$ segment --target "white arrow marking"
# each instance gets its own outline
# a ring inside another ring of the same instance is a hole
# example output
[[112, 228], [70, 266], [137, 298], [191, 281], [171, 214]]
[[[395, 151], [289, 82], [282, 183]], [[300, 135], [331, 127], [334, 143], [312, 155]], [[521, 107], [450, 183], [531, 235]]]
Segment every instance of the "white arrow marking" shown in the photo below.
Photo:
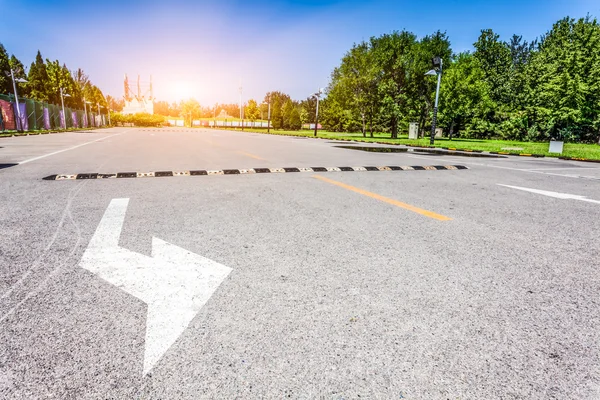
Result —
[[196, 254], [190, 252], [157, 238], [152, 237], [152, 258], [120, 247], [119, 240], [129, 199], [112, 199], [79, 264], [82, 268], [86, 269], [141, 300], [147, 304], [147, 314], [143, 373], [147, 374], [187, 327], [190, 322], [232, 270], [228, 267]]
[[569, 199], [583, 201], [598, 204], [600, 204], [600, 201], [596, 200], [590, 199], [584, 196], [564, 193], [548, 191], [529, 188], [499, 184], [497, 185], [501, 186], [516, 189], [543, 195], [560, 199]]

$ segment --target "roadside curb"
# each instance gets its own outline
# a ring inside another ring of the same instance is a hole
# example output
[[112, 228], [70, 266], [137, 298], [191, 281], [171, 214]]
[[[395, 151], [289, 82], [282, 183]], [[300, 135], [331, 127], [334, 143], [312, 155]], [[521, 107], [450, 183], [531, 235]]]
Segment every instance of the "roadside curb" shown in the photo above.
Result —
[[276, 173], [315, 172], [341, 172], [384, 171], [421, 171], [444, 170], [465, 170], [470, 168], [462, 165], [436, 165], [432, 166], [388, 166], [340, 167], [295, 167], [273, 168], [230, 169], [214, 170], [193, 170], [171, 171], [139, 172], [97, 173], [61, 174], [56, 174], [44, 177], [43, 180], [71, 180], [94, 179], [133, 178], [176, 177], [217, 175], [234, 175]]
[[585, 162], [600, 163], [600, 160], [596, 160], [583, 158], [571, 157], [557, 157], [561, 160], [564, 160], [579, 161]]

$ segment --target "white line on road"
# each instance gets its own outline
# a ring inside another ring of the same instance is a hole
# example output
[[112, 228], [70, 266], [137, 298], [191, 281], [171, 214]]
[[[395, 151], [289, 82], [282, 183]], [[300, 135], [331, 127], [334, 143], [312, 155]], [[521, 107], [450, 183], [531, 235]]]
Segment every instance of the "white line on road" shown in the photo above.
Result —
[[600, 204], [600, 201], [596, 200], [590, 199], [584, 196], [558, 192], [548, 191], [530, 188], [521, 187], [501, 184], [497, 184], [497, 185], [538, 194], [560, 199], [569, 199], [576, 200], [598, 204]]
[[[494, 168], [510, 170], [533, 173], [546, 175], [566, 177], [573, 178], [583, 178], [595, 180], [600, 180], [600, 177], [592, 176], [581, 175], [565, 174], [559, 174], [547, 172], [540, 171], [532, 169], [517, 168], [494, 165], [483, 163], [472, 162], [468, 161], [464, 161], [461, 159], [461, 164], [472, 165]], [[446, 158], [440, 158], [428, 156], [422, 156], [408, 155], [407, 157], [432, 160], [433, 159], [437, 160], [441, 162], [446, 162], [449, 160]], [[522, 162], [526, 160], [518, 160]]]
[[173, 344], [231, 271], [228, 267], [157, 238], [152, 238], [152, 256], [150, 257], [119, 247], [119, 240], [129, 199], [112, 199], [80, 262], [79, 266], [93, 273], [146, 303], [147, 309], [144, 362], [143, 373], [147, 374]]
[[115, 134], [98, 139], [88, 142], [57, 151], [40, 156], [35, 157], [22, 161], [18, 163], [19, 165], [24, 164], [41, 159], [54, 155], [71, 150], [87, 145], [93, 143], [104, 140], [111, 137], [118, 135], [120, 135], [120, 133], [116, 133], [118, 134]]

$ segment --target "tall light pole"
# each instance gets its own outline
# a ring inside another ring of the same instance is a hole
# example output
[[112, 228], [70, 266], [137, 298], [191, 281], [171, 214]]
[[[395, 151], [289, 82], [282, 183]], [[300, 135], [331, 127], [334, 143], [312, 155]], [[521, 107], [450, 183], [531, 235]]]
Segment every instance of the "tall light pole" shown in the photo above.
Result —
[[425, 75], [437, 75], [437, 83], [435, 101], [433, 113], [432, 127], [431, 131], [430, 140], [430, 145], [434, 145], [436, 125], [437, 123], [437, 117], [438, 107], [439, 95], [443, 65], [442, 57], [433, 57], [432, 61], [434, 68], [426, 73]]
[[271, 110], [271, 103], [270, 101], [271, 99], [269, 95], [268, 102], [266, 103], [263, 102], [263, 104], [268, 104], [268, 118], [267, 133], [270, 133], [270, 128]]
[[20, 78], [15, 79], [14, 76], [14, 72], [12, 68], [10, 68], [10, 75], [12, 80], [15, 98], [15, 102], [17, 111], [17, 119], [18, 117], [17, 125], [16, 127], [18, 132], [23, 132], [23, 123], [22, 116], [20, 110], [17, 89], [16, 82], [23, 83], [24, 83], [28, 82], [24, 79]]
[[242, 97], [243, 89], [240, 82], [239, 92], [240, 94], [240, 112], [241, 128], [243, 132], [244, 126], [244, 122], [243, 117], [244, 119], [243, 112]]
[[317, 99], [316, 109], [315, 122], [314, 133], [315, 138], [317, 135], [318, 120], [319, 108], [319, 103], [320, 97], [323, 93], [323, 89], [321, 87], [317, 92], [312, 95]]
[[61, 86], [60, 91], [61, 99], [62, 111], [63, 115], [64, 125], [63, 129], [67, 130], [67, 121], [64, 104], [64, 97], [71, 97], [70, 94], [64, 92], [63, 88]]
[[[89, 104], [91, 105], [92, 103], [88, 101], [85, 100], [85, 96], [84, 99], [84, 108], [85, 110], [87, 127], [91, 125], [91, 120], [90, 122], [89, 116], [87, 110], [87, 106], [85, 105]], [[90, 109], [91, 111], [91, 106]]]

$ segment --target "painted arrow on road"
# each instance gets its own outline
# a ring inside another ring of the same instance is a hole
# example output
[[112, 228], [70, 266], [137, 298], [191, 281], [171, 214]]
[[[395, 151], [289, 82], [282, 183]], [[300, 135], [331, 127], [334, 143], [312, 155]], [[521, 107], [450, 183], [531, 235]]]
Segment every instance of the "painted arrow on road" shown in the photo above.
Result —
[[78, 266], [86, 269], [141, 300], [147, 304], [147, 314], [143, 373], [146, 375], [183, 332], [191, 321], [231, 271], [228, 267], [157, 238], [152, 237], [152, 258], [120, 247], [119, 240], [129, 199], [125, 198], [111, 201]]
[[600, 204], [600, 201], [591, 199], [581, 195], [577, 195], [550, 191], [535, 189], [508, 185], [498, 184], [500, 186], [511, 188], [538, 194], [560, 199], [569, 199], [576, 200], [593, 203]]

